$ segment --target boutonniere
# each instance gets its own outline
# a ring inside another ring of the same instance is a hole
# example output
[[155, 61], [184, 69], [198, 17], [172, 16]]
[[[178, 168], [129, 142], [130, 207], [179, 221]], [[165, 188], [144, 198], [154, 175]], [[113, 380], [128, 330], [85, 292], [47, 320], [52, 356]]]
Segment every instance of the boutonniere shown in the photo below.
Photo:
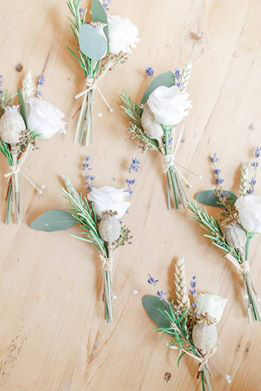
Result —
[[[205, 236], [210, 239], [212, 243], [223, 251], [227, 260], [237, 269], [243, 280], [244, 284], [244, 292], [243, 294], [246, 305], [249, 321], [261, 321], [261, 314], [257, 296], [253, 284], [250, 270], [249, 255], [249, 250], [250, 242], [254, 235], [261, 232], [261, 197], [254, 195], [256, 183], [256, 175], [259, 164], [261, 149], [258, 147], [255, 152], [255, 156], [250, 165], [241, 165], [240, 189], [238, 198], [233, 192], [227, 191], [223, 189], [223, 180], [221, 170], [218, 166], [218, 159], [215, 153], [210, 159], [213, 166], [212, 171], [215, 177], [216, 189], [198, 193], [195, 197], [197, 201], [205, 205], [220, 208], [221, 212], [220, 219], [216, 219], [209, 215], [207, 211], [200, 208], [196, 203], [192, 202], [188, 204], [188, 208], [192, 213], [194, 218], [206, 232]], [[253, 170], [253, 174], [249, 176], [251, 168]]]
[[[187, 286], [184, 259], [183, 257], [179, 257], [175, 267], [174, 281], [176, 294], [176, 298], [167, 298], [167, 294], [161, 290], [157, 290], [157, 296], [147, 295], [142, 298], [143, 306], [146, 312], [149, 317], [157, 327], [156, 331], [164, 334], [170, 337], [171, 341], [167, 348], [173, 349], [178, 351], [177, 365], [179, 365], [181, 359], [186, 356], [198, 363], [198, 369], [197, 378], [201, 377], [201, 383], [202, 391], [211, 391], [212, 389], [210, 382], [211, 368], [210, 360], [217, 351], [218, 343], [217, 325], [221, 320], [227, 300], [219, 296], [197, 290], [196, 283], [196, 277], [193, 277], [190, 284], [190, 293]], [[148, 283], [153, 286], [157, 286], [158, 280], [149, 275]], [[228, 383], [231, 383], [231, 376], [222, 374]]]
[[[142, 151], [156, 151], [162, 156], [164, 165], [164, 173], [166, 176], [167, 202], [168, 210], [174, 205], [177, 210], [181, 203], [184, 207], [187, 200], [183, 184], [190, 187], [191, 186], [182, 172], [184, 170], [196, 175], [177, 162], [176, 155], [182, 139], [184, 129], [178, 129], [178, 126], [188, 114], [192, 106], [187, 89], [192, 67], [189, 63], [182, 71], [179, 70], [167, 72], [160, 75], [152, 81], [145, 93], [140, 104], [133, 103], [126, 92], [122, 96], [122, 107], [129, 118], [130, 125], [129, 130], [131, 138], [135, 138], [139, 141]], [[149, 76], [153, 76], [153, 68], [147, 68], [145, 73]]]
[[75, 135], [75, 141], [87, 146], [92, 139], [93, 108], [94, 92], [97, 92], [103, 100], [110, 112], [113, 110], [102, 92], [99, 83], [104, 76], [117, 65], [127, 61], [127, 55], [132, 52], [139, 40], [139, 32], [137, 27], [127, 18], [123, 18], [117, 15], [110, 15], [108, 12], [109, 3], [105, 1], [103, 6], [99, 0], [93, 0], [90, 15], [87, 9], [81, 8], [81, 0], [69, 0], [67, 4], [71, 13], [71, 27], [76, 40], [76, 48], [69, 50], [82, 69], [86, 86], [85, 90], [75, 96], [76, 100], [82, 98], [82, 102]]
[[[12, 96], [9, 95], [7, 90], [0, 90], [0, 150], [5, 157], [7, 161], [10, 171], [3, 176], [8, 179], [8, 186], [6, 196], [7, 207], [6, 220], [7, 225], [12, 221], [12, 214], [15, 222], [19, 223], [21, 212], [21, 202], [20, 177], [22, 176], [26, 180], [41, 194], [43, 191], [44, 186], [38, 186], [24, 173], [23, 166], [31, 150], [35, 149], [36, 140], [46, 139], [50, 138], [57, 133], [65, 133], [65, 129], [64, 114], [50, 103], [41, 98], [44, 81], [44, 76], [39, 77], [36, 87], [33, 81], [30, 71], [23, 81], [22, 89], [16, 94]], [[18, 97], [18, 102], [16, 103], [16, 97]]]
[[[52, 210], [43, 214], [32, 223], [32, 229], [40, 231], [51, 232], [65, 230], [75, 225], [80, 225], [82, 231], [81, 236], [72, 235], [72, 237], [86, 242], [94, 246], [99, 252], [104, 285], [103, 298], [105, 305], [105, 317], [107, 322], [111, 323], [113, 319], [112, 302], [112, 279], [114, 252], [118, 248], [130, 242], [132, 237], [129, 228], [122, 221], [128, 210], [131, 204], [129, 200], [135, 180], [132, 178], [126, 180], [126, 188], [118, 188], [110, 186], [98, 187], [93, 186], [94, 177], [91, 175], [90, 158], [87, 157], [83, 165], [84, 176], [86, 180], [87, 189], [87, 193], [79, 193], [74, 187], [68, 178], [64, 178], [65, 186], [62, 190], [65, 197], [69, 202], [69, 211], [56, 210]], [[133, 159], [129, 170], [130, 172], [137, 171], [139, 167], [139, 163], [137, 159]]]

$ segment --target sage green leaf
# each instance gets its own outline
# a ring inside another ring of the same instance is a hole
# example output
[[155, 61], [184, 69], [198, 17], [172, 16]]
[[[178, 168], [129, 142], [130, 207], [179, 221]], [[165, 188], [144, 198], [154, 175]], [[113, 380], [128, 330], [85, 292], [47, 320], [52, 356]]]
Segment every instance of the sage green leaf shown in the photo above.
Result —
[[169, 307], [168, 303], [167, 303], [159, 298], [160, 297], [149, 295], [145, 295], [147, 296], [143, 296], [142, 301], [143, 306], [146, 312], [149, 317], [158, 328], [168, 328], [170, 327], [170, 323], [166, 316], [165, 316], [163, 312], [165, 311], [169, 311]]
[[103, 6], [102, 5], [99, 0], [93, 0], [92, 3], [92, 21], [95, 23], [100, 22], [106, 24], [106, 26], [104, 29], [105, 34], [107, 38], [108, 43], [109, 42], [108, 23], [107, 16]]
[[23, 96], [20, 90], [18, 90], [18, 97], [20, 113], [23, 118], [23, 119], [25, 123], [27, 129], [27, 118], [26, 107]]
[[[220, 204], [220, 203], [216, 195], [216, 191], [214, 190], [210, 190], [206, 191], [200, 192], [195, 195], [195, 199], [200, 203], [204, 205], [221, 208], [225, 207], [224, 206]], [[236, 195], [232, 192], [228, 191], [224, 191], [225, 194], [229, 196], [229, 199], [231, 203], [233, 206], [237, 199]]]
[[98, 61], [103, 58], [107, 51], [107, 41], [104, 37], [100, 35], [94, 27], [88, 24], [82, 24], [79, 31], [79, 42], [80, 48], [82, 53], [95, 62]]
[[34, 230], [47, 232], [51, 232], [67, 230], [68, 229], [79, 223], [70, 213], [65, 211], [59, 210], [51, 210], [46, 212], [41, 215], [35, 220], [32, 222], [31, 227]]
[[145, 104], [147, 101], [151, 93], [157, 88], [161, 86], [171, 87], [175, 85], [175, 78], [173, 72], [169, 71], [170, 72], [163, 73], [161, 74], [153, 80], [147, 89], [142, 99], [141, 104]]

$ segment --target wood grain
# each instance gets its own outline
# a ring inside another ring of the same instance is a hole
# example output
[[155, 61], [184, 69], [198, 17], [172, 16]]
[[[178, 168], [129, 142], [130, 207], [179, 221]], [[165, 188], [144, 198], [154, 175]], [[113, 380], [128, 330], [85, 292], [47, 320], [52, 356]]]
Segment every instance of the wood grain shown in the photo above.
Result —
[[[0, 300], [1, 321], [0, 332], [0, 391], [127, 391], [200, 390], [195, 376], [196, 364], [187, 358], [176, 369], [176, 353], [167, 349], [164, 341], [155, 333], [141, 306], [141, 295], [153, 292], [146, 282], [147, 272], [160, 279], [160, 286], [172, 288], [173, 258], [179, 255], [185, 256], [188, 279], [196, 274], [201, 287], [229, 298], [223, 321], [219, 326], [220, 344], [214, 363], [233, 376], [233, 384], [229, 386], [215, 372], [212, 380], [215, 391], [261, 391], [260, 355], [261, 329], [259, 324], [249, 326], [243, 310], [239, 277], [216, 250], [202, 237], [202, 233], [184, 212], [167, 212], [162, 184], [162, 167], [157, 155], [140, 153], [136, 144], [128, 140], [126, 119], [119, 109], [119, 92], [125, 90], [136, 100], [140, 97], [149, 81], [144, 75], [144, 68], [151, 66], [159, 73], [193, 61], [194, 67], [189, 89], [194, 107], [185, 123], [185, 137], [178, 154], [179, 162], [202, 174], [202, 182], [189, 177], [193, 184], [190, 197], [197, 191], [209, 188], [211, 179], [207, 158], [214, 151], [219, 155], [227, 189], [238, 185], [238, 165], [248, 159], [250, 150], [260, 142], [261, 61], [260, 0], [112, 0], [111, 13], [129, 16], [140, 28], [141, 42], [127, 63], [119, 67], [103, 81], [102, 89], [116, 110], [110, 115], [97, 97], [95, 119], [95, 143], [88, 150], [73, 143], [76, 121], [72, 117], [78, 107], [73, 98], [83, 87], [81, 71], [65, 49], [72, 40], [67, 18], [68, 14], [64, 0], [14, 0], [1, 3], [0, 46], [1, 69], [7, 88], [14, 90], [23, 73], [17, 73], [15, 67], [19, 63], [37, 75], [44, 72], [47, 81], [44, 90], [44, 96], [63, 110], [68, 118], [68, 135], [39, 143], [39, 150], [32, 153], [25, 166], [28, 175], [47, 186], [44, 196], [37, 196], [26, 182], [22, 183], [24, 221], [19, 227], [0, 225], [1, 265]], [[83, 187], [80, 169], [82, 159], [87, 154], [91, 156], [96, 185], [124, 183], [130, 158], [136, 156], [142, 160], [142, 168], [137, 180], [131, 210], [126, 220], [134, 235], [133, 244], [118, 251], [114, 286], [117, 299], [114, 303], [115, 323], [109, 327], [103, 320], [103, 308], [100, 298], [101, 279], [99, 259], [95, 251], [81, 242], [71, 239], [68, 232], [49, 234], [34, 232], [28, 227], [32, 219], [45, 210], [66, 206], [60, 191], [59, 174], [67, 174], [79, 189]], [[256, 238], [251, 249], [253, 277], [260, 294], [261, 263], [259, 257], [261, 241]], [[1, 216], [6, 182], [3, 176], [8, 167], [1, 156]], [[163, 375], [172, 373], [167, 383]]]

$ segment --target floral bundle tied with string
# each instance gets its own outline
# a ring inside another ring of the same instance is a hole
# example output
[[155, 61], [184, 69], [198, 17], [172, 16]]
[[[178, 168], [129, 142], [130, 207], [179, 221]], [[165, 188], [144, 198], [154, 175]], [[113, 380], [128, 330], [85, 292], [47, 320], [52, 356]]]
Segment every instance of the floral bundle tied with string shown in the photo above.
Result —
[[[35, 150], [35, 144], [37, 140], [50, 138], [57, 133], [65, 133], [65, 129], [64, 114], [50, 103], [41, 98], [42, 92], [42, 86], [45, 78], [41, 75], [35, 87], [30, 71], [23, 81], [22, 89], [15, 95], [9, 96], [7, 90], [3, 90], [0, 96], [0, 150], [7, 160], [10, 171], [3, 176], [8, 179], [8, 184], [6, 196], [7, 208], [6, 219], [6, 223], [10, 225], [13, 215], [13, 221], [17, 223], [20, 221], [21, 211], [21, 203], [20, 176], [23, 176], [36, 190], [41, 195], [45, 186], [38, 186], [26, 175], [22, 169], [25, 162], [31, 150]], [[18, 96], [18, 105], [14, 102]]]
[[[246, 305], [248, 318], [250, 322], [255, 321], [261, 321], [261, 313], [257, 295], [253, 285], [250, 268], [249, 257], [249, 248], [250, 242], [254, 235], [261, 232], [261, 197], [254, 195], [256, 184], [256, 176], [261, 153], [261, 147], [255, 149], [255, 156], [251, 164], [243, 165], [241, 167], [240, 192], [238, 197], [232, 192], [227, 191], [223, 189], [223, 180], [221, 170], [217, 167], [218, 159], [215, 153], [210, 159], [213, 166], [213, 173], [215, 177], [216, 189], [214, 190], [199, 192], [195, 197], [197, 201], [205, 205], [220, 208], [222, 217], [218, 220], [210, 216], [207, 211], [202, 209], [194, 202], [188, 203], [187, 207], [192, 213], [194, 218], [206, 232], [204, 236], [210, 239], [213, 244], [221, 249], [225, 254], [226, 259], [237, 269], [243, 281], [244, 287], [244, 298]], [[252, 169], [253, 175], [249, 174]]]
[[[191, 74], [192, 67], [189, 63], [182, 71], [179, 70], [171, 71], [161, 74], [152, 81], [145, 93], [140, 104], [133, 103], [126, 92], [122, 96], [122, 107], [129, 118], [130, 125], [129, 129], [130, 137], [138, 140], [143, 151], [153, 150], [159, 152], [163, 158], [164, 166], [164, 172], [167, 182], [167, 205], [169, 210], [174, 205], [177, 210], [181, 203], [184, 208], [187, 200], [183, 184], [189, 187], [192, 187], [182, 172], [182, 169], [194, 175], [199, 176], [177, 162], [176, 157], [177, 152], [183, 137], [183, 129], [177, 130], [176, 128], [188, 114], [189, 110], [192, 106], [189, 99], [189, 95], [186, 91]], [[153, 75], [153, 69], [149, 68], [145, 70], [148, 76]]]
[[86, 86], [85, 90], [75, 96], [76, 100], [82, 98], [82, 102], [75, 135], [75, 141], [87, 146], [92, 140], [93, 116], [94, 92], [97, 91], [105, 103], [111, 113], [113, 110], [101, 90], [98, 84], [103, 77], [118, 64], [123, 63], [127, 61], [127, 56], [136, 45], [139, 40], [139, 32], [137, 27], [127, 18], [111, 15], [108, 12], [110, 2], [106, 1], [102, 5], [99, 0], [93, 0], [89, 15], [88, 10], [81, 8], [82, 0], [68, 0], [67, 4], [71, 13], [70, 21], [72, 30], [78, 46], [74, 49], [68, 48], [71, 54], [79, 64], [83, 72]]
[[[157, 327], [156, 331], [164, 334], [170, 337], [171, 341], [167, 348], [173, 349], [178, 351], [177, 366], [185, 355], [198, 362], [198, 369], [197, 378], [201, 378], [201, 383], [202, 391], [212, 391], [210, 379], [211, 373], [211, 367], [221, 373], [210, 361], [216, 352], [218, 343], [217, 327], [216, 326], [221, 320], [227, 300], [221, 297], [204, 292], [197, 292], [196, 285], [196, 278], [192, 277], [190, 293], [188, 289], [186, 280], [184, 258], [179, 256], [176, 264], [174, 276], [176, 298], [167, 298], [167, 294], [163, 291], [157, 291], [157, 296], [146, 295], [142, 298], [143, 306], [149, 317]], [[149, 275], [148, 284], [155, 286], [159, 281]], [[227, 383], [231, 383], [231, 377], [222, 373]]]
[[[127, 188], [119, 188], [108, 186], [98, 188], [93, 186], [94, 177], [90, 173], [90, 159], [88, 156], [83, 164], [84, 175], [86, 179], [87, 190], [87, 194], [79, 193], [74, 187], [68, 178], [64, 177], [65, 186], [62, 190], [65, 197], [68, 201], [70, 207], [69, 211], [55, 210], [48, 211], [33, 221], [32, 226], [34, 230], [49, 232], [60, 231], [68, 229], [75, 225], [80, 225], [82, 231], [80, 236], [71, 235], [72, 237], [91, 244], [99, 251], [102, 269], [104, 290], [103, 291], [103, 298], [105, 305], [105, 318], [110, 324], [113, 320], [112, 297], [112, 280], [114, 251], [119, 247], [131, 242], [131, 238], [130, 230], [121, 222], [131, 205], [128, 199], [132, 191], [130, 187], [135, 180], [127, 180]], [[132, 163], [130, 167], [130, 172], [134, 171], [133, 167], [137, 168], [137, 159], [133, 159]]]

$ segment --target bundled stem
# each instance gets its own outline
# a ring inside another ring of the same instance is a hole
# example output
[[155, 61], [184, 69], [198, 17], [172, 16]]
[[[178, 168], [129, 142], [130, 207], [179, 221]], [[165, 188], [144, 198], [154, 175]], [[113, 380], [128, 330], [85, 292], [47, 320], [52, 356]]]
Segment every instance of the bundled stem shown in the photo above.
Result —
[[228, 244], [220, 226], [219, 222], [209, 215], [206, 210], [202, 210], [196, 203], [191, 202], [187, 204], [187, 208], [194, 214], [194, 218], [207, 233], [204, 236], [210, 239], [213, 244], [225, 252], [226, 256], [241, 274], [244, 282], [246, 303], [248, 318], [250, 322], [255, 321], [261, 321], [261, 314], [256, 294], [253, 285], [249, 269], [248, 257], [249, 247], [249, 242], [253, 235], [248, 235], [244, 253]]

